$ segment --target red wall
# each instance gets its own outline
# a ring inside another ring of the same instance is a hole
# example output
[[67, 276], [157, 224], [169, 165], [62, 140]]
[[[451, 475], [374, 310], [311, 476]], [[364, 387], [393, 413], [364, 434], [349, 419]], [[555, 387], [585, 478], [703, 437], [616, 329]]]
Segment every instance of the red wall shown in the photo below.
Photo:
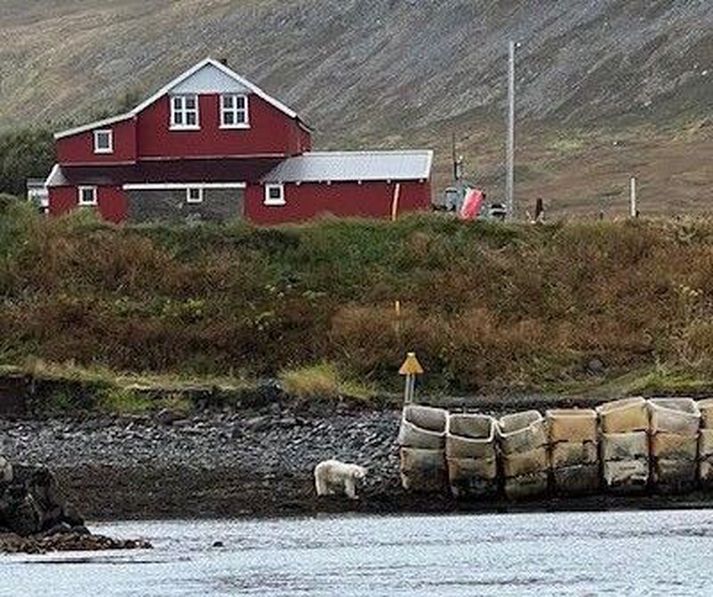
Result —
[[[245, 212], [248, 219], [257, 224], [266, 225], [302, 221], [327, 214], [343, 217], [361, 217], [384, 218], [391, 217], [391, 212], [395, 183], [377, 182], [365, 182], [360, 185], [356, 183], [334, 183], [330, 185], [314, 183], [293, 184], [285, 185], [285, 194], [286, 206], [264, 206], [264, 185], [249, 185], [246, 191]], [[398, 213], [430, 209], [431, 199], [430, 181], [422, 183], [414, 182], [402, 182], [399, 201]]]
[[303, 145], [309, 141], [309, 133], [304, 132], [298, 123], [261, 98], [255, 95], [249, 95], [249, 129], [220, 129], [220, 96], [216, 94], [199, 95], [199, 111], [200, 131], [170, 131], [170, 105], [168, 96], [161, 98], [138, 115], [137, 135], [139, 157], [206, 157], [275, 154], [295, 155], [304, 151]]
[[[106, 186], [97, 188], [98, 207], [85, 207], [84, 209], [98, 209], [99, 213], [103, 219], [116, 223], [122, 222], [126, 217], [128, 210], [128, 201], [126, 195], [120, 187], [112, 187]], [[74, 187], [54, 187], [49, 189], [49, 213], [53, 216], [58, 216], [69, 212], [78, 206], [78, 189]]]
[[[335, 183], [331, 185], [311, 183], [285, 185], [286, 206], [264, 206], [264, 185], [248, 185], [245, 196], [245, 218], [258, 225], [270, 225], [289, 222], [298, 222], [329, 214], [342, 217], [388, 218], [391, 214], [395, 183], [377, 182], [366, 182], [360, 185], [356, 183]], [[125, 221], [128, 211], [128, 200], [121, 187], [98, 187], [98, 211], [104, 219], [117, 223]], [[398, 213], [429, 210], [431, 202], [431, 187], [428, 181], [424, 183], [412, 182], [401, 183]], [[62, 215], [76, 208], [78, 204], [78, 191], [76, 187], [54, 187], [49, 189], [49, 213], [53, 216]]]
[[103, 127], [97, 127], [97, 130], [114, 130], [113, 139], [114, 151], [110, 154], [94, 154], [94, 130], [56, 140], [56, 150], [59, 163], [66, 164], [101, 164], [121, 162], [134, 162], [136, 158], [136, 138], [135, 131], [136, 121], [133, 117], [124, 121]]

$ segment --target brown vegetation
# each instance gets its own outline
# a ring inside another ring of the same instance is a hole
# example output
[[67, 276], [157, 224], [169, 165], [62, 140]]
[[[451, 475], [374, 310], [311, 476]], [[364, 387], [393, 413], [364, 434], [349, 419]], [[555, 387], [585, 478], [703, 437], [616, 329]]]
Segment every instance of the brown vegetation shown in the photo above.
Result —
[[[690, 378], [713, 375], [713, 223], [657, 221], [558, 224], [543, 226], [467, 224], [436, 216], [409, 218], [398, 223], [326, 220], [301, 227], [258, 229], [239, 223], [227, 226], [116, 228], [98, 223], [86, 214], [56, 221], [43, 221], [20, 206], [6, 208], [0, 220], [0, 361], [17, 364], [30, 357], [123, 371], [246, 377], [279, 375], [299, 384], [300, 380], [284, 372], [300, 368], [321, 380], [355, 379], [395, 389], [396, 371], [405, 350], [416, 350], [426, 368], [431, 389], [466, 391], [512, 388], [564, 388], [569, 382], [606, 381], [627, 371], [670, 372]], [[398, 298], [404, 305], [397, 319], [393, 304]]]

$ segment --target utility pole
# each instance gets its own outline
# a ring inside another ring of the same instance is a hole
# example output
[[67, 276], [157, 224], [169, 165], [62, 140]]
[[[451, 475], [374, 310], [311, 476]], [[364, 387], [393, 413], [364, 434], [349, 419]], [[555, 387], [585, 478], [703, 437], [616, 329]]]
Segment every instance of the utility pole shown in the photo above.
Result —
[[508, 219], [511, 220], [515, 218], [514, 187], [515, 182], [514, 175], [515, 143], [515, 53], [516, 45], [514, 41], [509, 41], [508, 89], [508, 124], [506, 148], [506, 206]]
[[637, 181], [636, 177], [630, 177], [630, 218], [638, 218], [637, 197]]

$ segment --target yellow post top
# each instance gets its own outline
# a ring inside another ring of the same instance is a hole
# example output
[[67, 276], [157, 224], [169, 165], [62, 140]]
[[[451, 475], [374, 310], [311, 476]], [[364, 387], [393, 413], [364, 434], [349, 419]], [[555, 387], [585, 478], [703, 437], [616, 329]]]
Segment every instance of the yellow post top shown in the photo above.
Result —
[[415, 352], [409, 352], [404, 362], [399, 371], [399, 375], [419, 375], [424, 373], [424, 371], [416, 356]]

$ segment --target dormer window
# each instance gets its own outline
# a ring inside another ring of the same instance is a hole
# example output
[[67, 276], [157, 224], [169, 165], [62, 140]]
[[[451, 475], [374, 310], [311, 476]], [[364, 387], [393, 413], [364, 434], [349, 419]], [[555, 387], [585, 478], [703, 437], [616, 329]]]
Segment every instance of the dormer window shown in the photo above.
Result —
[[240, 94], [226, 94], [221, 96], [221, 128], [249, 128], [248, 99], [246, 95]]
[[94, 131], [94, 154], [109, 154], [113, 153], [113, 131], [109, 129], [105, 130], [98, 130]]
[[176, 130], [195, 130], [200, 128], [199, 121], [199, 110], [198, 97], [195, 95], [176, 95], [171, 97], [171, 117], [170, 128]]

